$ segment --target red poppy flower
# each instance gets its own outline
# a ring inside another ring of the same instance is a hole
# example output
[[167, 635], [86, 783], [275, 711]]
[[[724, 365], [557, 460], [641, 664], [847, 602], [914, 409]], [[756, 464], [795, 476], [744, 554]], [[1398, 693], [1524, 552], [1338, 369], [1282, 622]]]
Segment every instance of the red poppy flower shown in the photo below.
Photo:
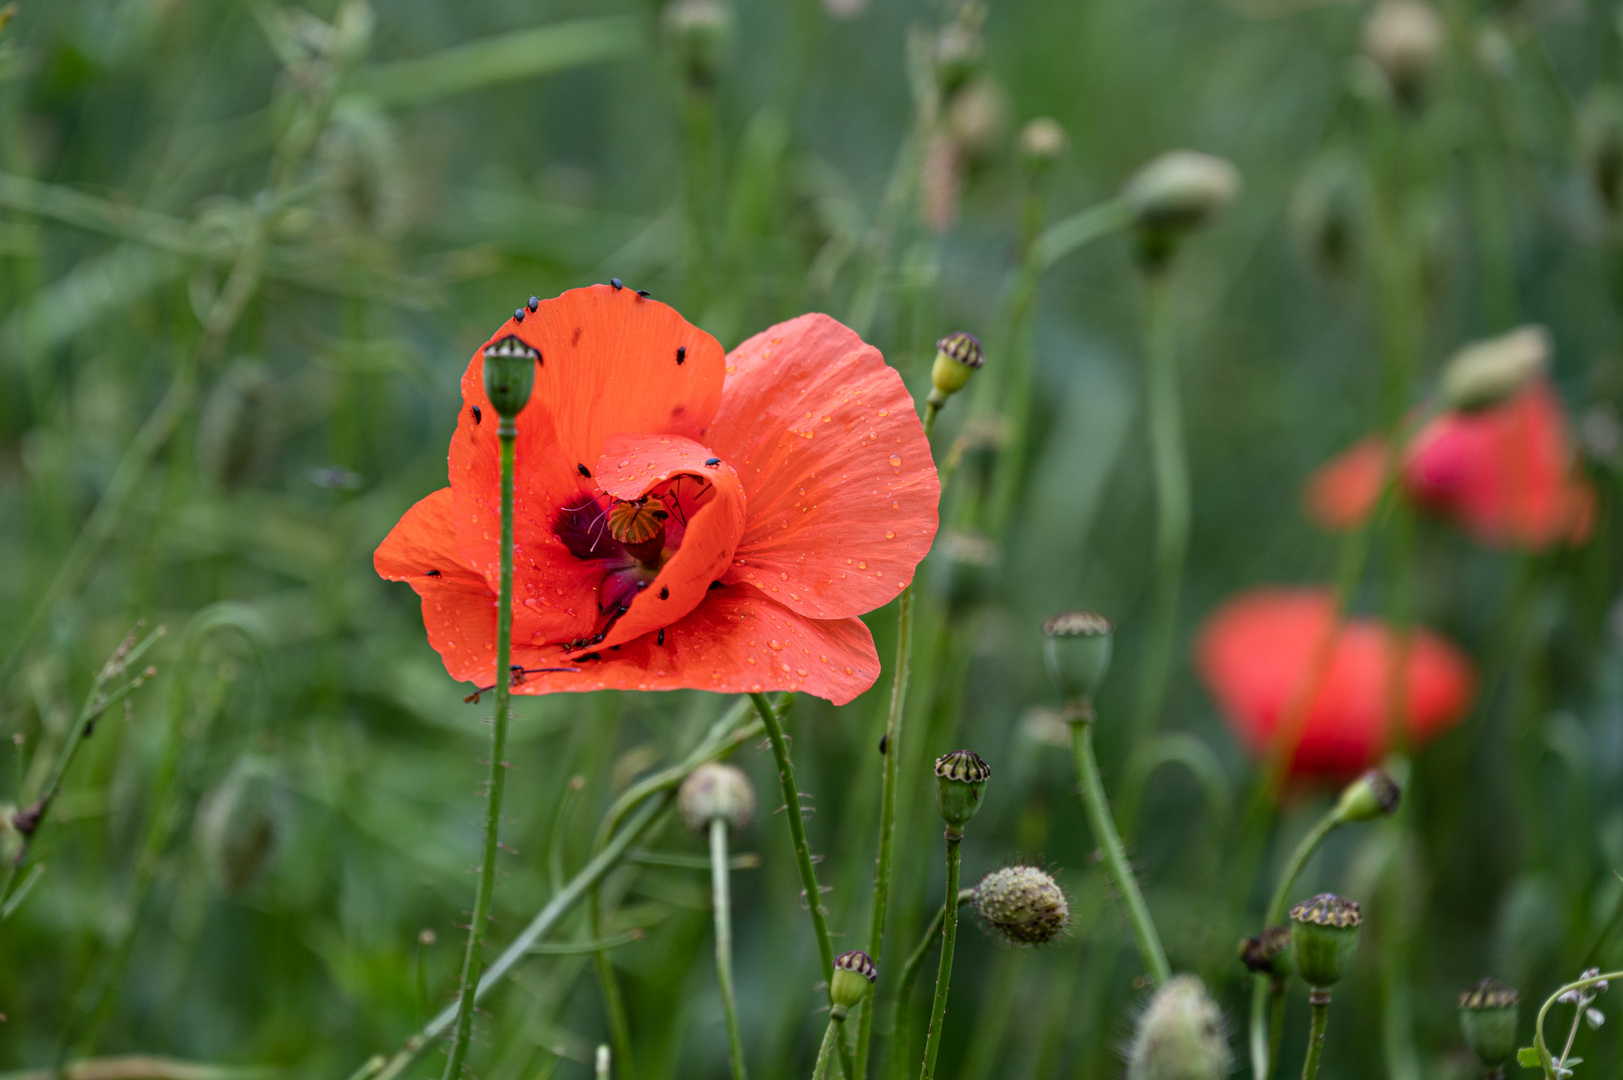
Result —
[[[1449, 412], [1434, 419], [1409, 443], [1399, 475], [1403, 492], [1418, 505], [1455, 520], [1478, 540], [1491, 546], [1542, 549], [1559, 542], [1582, 543], [1592, 527], [1594, 492], [1576, 471], [1564, 410], [1548, 381], [1536, 378], [1513, 396], [1490, 408], [1474, 413]], [[1310, 478], [1305, 496], [1310, 516], [1330, 529], [1351, 529], [1363, 521], [1378, 500], [1386, 448], [1378, 437], [1367, 438], [1331, 460]]]
[[[601, 285], [571, 291], [504, 325], [491, 341], [514, 335], [541, 353], [532, 399], [517, 419], [513, 648], [514, 691], [528, 694], [605, 689], [662, 690], [688, 687], [724, 692], [795, 690], [845, 703], [873, 685], [880, 669], [871, 634], [857, 616], [881, 606], [908, 584], [936, 534], [939, 481], [913, 402], [898, 374], [852, 331], [825, 315], [807, 314], [758, 334], [730, 353], [667, 306], [626, 289]], [[411, 508], [374, 554], [380, 576], [410, 583], [421, 597], [428, 636], [453, 678], [488, 685], [494, 680], [500, 502], [496, 418], [484, 395], [481, 348], [462, 378], [463, 405], [450, 449], [450, 484]]]
[[[1223, 605], [1203, 626], [1196, 644], [1197, 669], [1239, 739], [1259, 758], [1270, 751], [1285, 710], [1298, 704], [1334, 613], [1333, 593], [1328, 588], [1265, 588], [1247, 592]], [[1344, 619], [1307, 711], [1290, 768], [1293, 774], [1342, 776], [1360, 771], [1376, 763], [1387, 750], [1389, 674], [1397, 652], [1397, 636], [1378, 619]], [[1434, 633], [1418, 628], [1409, 638], [1404, 710], [1410, 745], [1417, 745], [1453, 726], [1463, 717], [1472, 697], [1475, 678], [1471, 663], [1458, 648]]]

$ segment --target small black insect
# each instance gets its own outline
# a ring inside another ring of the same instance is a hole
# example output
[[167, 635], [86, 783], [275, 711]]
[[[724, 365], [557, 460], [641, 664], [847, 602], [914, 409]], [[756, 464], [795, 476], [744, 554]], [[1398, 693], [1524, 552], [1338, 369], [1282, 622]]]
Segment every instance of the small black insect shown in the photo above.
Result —
[[882, 735], [878, 745], [879, 754], [883, 755], [886, 754], [888, 749], [888, 733]]
[[623, 284], [619, 278], [611, 278], [611, 284], [614, 290], [618, 291], [624, 288]]
[[442, 576], [442, 572], [436, 569], [430, 569], [425, 572], [425, 576], [438, 578]]
[[577, 464], [577, 470], [584, 478], [591, 478], [591, 471], [583, 464]]
[[650, 292], [647, 290], [640, 289], [636, 291], [639, 298], [649, 298]]
[[538, 309], [540, 303], [539, 298], [533, 296], [529, 298], [527, 306], [532, 313]]
[[685, 362], [686, 350], [685, 346], [679, 346], [676, 352], [676, 361], [679, 366]]
[[665, 600], [669, 598], [669, 591], [668, 587], [662, 587], [660, 594], [660, 599]]
[[723, 583], [719, 580], [715, 580], [710, 583], [707, 589], [713, 590], [718, 589], [723, 587]]
[[471, 415], [476, 426], [482, 422], [482, 412], [479, 406], [475, 405], [471, 407]]
[[516, 308], [513, 317], [516, 322], [522, 323], [524, 320], [527, 313], [524, 307]]
[[661, 646], [664, 644], [665, 634], [665, 629], [661, 628], [658, 632], [656, 642], [656, 644]]
[[713, 457], [706, 460], [704, 464], [708, 467], [717, 467], [721, 463], [721, 459], [717, 457]]

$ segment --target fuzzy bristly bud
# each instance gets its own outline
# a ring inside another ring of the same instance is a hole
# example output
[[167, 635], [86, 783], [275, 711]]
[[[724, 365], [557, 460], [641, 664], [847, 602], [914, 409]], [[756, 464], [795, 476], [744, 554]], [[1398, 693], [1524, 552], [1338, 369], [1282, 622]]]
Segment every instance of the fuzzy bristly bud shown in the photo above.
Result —
[[1409, 108], [1416, 108], [1423, 102], [1425, 89], [1436, 66], [1444, 41], [1444, 28], [1440, 17], [1430, 5], [1419, 0], [1381, 0], [1372, 11], [1365, 25], [1363, 39], [1363, 52], [1384, 74], [1397, 100]]
[[541, 361], [540, 352], [515, 335], [507, 335], [487, 345], [483, 351], [483, 376], [486, 395], [499, 417], [505, 421], [515, 418], [528, 404], [534, 385], [536, 365]]
[[934, 770], [938, 781], [937, 790], [938, 812], [948, 827], [948, 835], [961, 835], [962, 829], [978, 812], [984, 787], [991, 771], [986, 762], [970, 750], [957, 750], [936, 759]]
[[841, 1018], [868, 996], [877, 978], [877, 969], [871, 957], [861, 950], [854, 950], [835, 957], [833, 974], [829, 986], [831, 1000], [835, 1017]]
[[1113, 648], [1113, 628], [1108, 619], [1092, 611], [1069, 610], [1051, 616], [1043, 624], [1045, 663], [1055, 685], [1066, 702], [1089, 704], [1109, 671]]
[[1067, 151], [1068, 143], [1067, 132], [1059, 122], [1049, 117], [1038, 117], [1023, 125], [1018, 137], [1018, 147], [1022, 164], [1027, 171], [1034, 175], [1044, 172]]
[[1239, 959], [1253, 973], [1269, 975], [1276, 979], [1287, 978], [1293, 969], [1290, 927], [1283, 925], [1267, 926], [1258, 936], [1245, 938], [1240, 942]]
[[932, 368], [932, 391], [929, 397], [930, 402], [938, 407], [949, 397], [963, 388], [972, 376], [984, 363], [984, 354], [979, 341], [975, 336], [966, 332], [957, 332], [943, 337], [937, 341], [937, 352]]
[[1291, 198], [1290, 219], [1300, 247], [1318, 269], [1333, 278], [1343, 278], [1351, 272], [1358, 258], [1360, 241], [1368, 211], [1369, 197], [1360, 161], [1345, 151], [1328, 153], [1315, 160], [1304, 173]]
[[684, 77], [691, 88], [703, 91], [713, 87], [725, 65], [734, 37], [734, 15], [730, 6], [720, 0], [675, 0], [663, 9], [664, 28], [675, 50]]
[[1046, 944], [1056, 939], [1065, 931], [1071, 917], [1067, 896], [1052, 876], [1038, 867], [1012, 866], [992, 872], [984, 877], [974, 889], [974, 906], [986, 928], [1009, 944], [1024, 947]]
[[1334, 810], [1337, 820], [1343, 823], [1363, 822], [1395, 813], [1401, 798], [1401, 790], [1391, 776], [1379, 769], [1370, 769], [1343, 789]]
[[678, 808], [687, 826], [696, 832], [705, 831], [713, 820], [722, 818], [733, 831], [746, 827], [753, 818], [756, 802], [753, 788], [745, 774], [734, 766], [718, 763], [705, 763], [694, 770], [683, 782], [678, 793]]
[[1516, 1051], [1519, 996], [1516, 990], [1494, 979], [1485, 977], [1460, 996], [1459, 1005], [1462, 1034], [1468, 1046], [1485, 1068], [1494, 1069], [1505, 1064]]
[[1122, 196], [1132, 213], [1138, 229], [1140, 257], [1147, 270], [1164, 268], [1185, 235], [1210, 221], [1238, 198], [1242, 177], [1233, 164], [1221, 158], [1190, 150], [1173, 150], [1156, 157], [1130, 177], [1122, 189]]
[[1172, 977], [1157, 991], [1139, 1021], [1130, 1049], [1127, 1073], [1128, 1080], [1222, 1080], [1230, 1070], [1231, 1060], [1221, 1012], [1197, 976], [1185, 974]]
[[1493, 338], [1473, 343], [1459, 350], [1447, 362], [1441, 378], [1442, 397], [1447, 407], [1461, 411], [1476, 411], [1490, 407], [1510, 397], [1546, 370], [1552, 348], [1549, 332], [1541, 326], [1528, 325]]
[[1324, 989], [1332, 986], [1346, 975], [1356, 948], [1362, 919], [1359, 905], [1355, 902], [1326, 892], [1291, 907], [1293, 960], [1298, 973], [1311, 988]]

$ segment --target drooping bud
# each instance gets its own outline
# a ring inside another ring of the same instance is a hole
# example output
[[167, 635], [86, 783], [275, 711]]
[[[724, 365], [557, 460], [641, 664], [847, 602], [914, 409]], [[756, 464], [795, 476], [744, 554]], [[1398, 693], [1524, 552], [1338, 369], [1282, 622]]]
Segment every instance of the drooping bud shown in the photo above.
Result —
[[947, 832], [950, 837], [961, 836], [963, 827], [978, 813], [985, 784], [990, 775], [990, 767], [977, 754], [968, 750], [956, 750], [937, 759], [934, 768], [938, 782], [937, 793], [938, 812], [948, 827]]
[[256, 881], [272, 857], [285, 814], [285, 795], [273, 763], [252, 754], [239, 758], [216, 789], [205, 797], [197, 816], [197, 835], [210, 875], [221, 888], [230, 895], [240, 895]]
[[664, 28], [673, 46], [684, 77], [690, 87], [697, 90], [707, 90], [715, 84], [725, 66], [734, 36], [734, 15], [731, 7], [722, 0], [676, 0], [665, 7], [663, 14]]
[[1507, 1063], [1516, 1051], [1519, 1004], [1518, 991], [1486, 976], [1459, 997], [1459, 1010], [1462, 1033], [1468, 1046], [1485, 1068], [1496, 1069]]
[[1053, 877], [1038, 867], [1014, 866], [995, 871], [985, 876], [975, 888], [973, 903], [985, 927], [1010, 945], [1025, 947], [1046, 944], [1058, 938], [1069, 924], [1070, 914], [1067, 897]]
[[1182, 973], [1168, 980], [1156, 993], [1139, 1021], [1130, 1049], [1127, 1074], [1128, 1080], [1222, 1080], [1230, 1071], [1231, 1059], [1221, 1013], [1197, 976]]
[[850, 1009], [861, 1003], [869, 994], [877, 977], [877, 969], [869, 954], [859, 950], [854, 950], [835, 957], [833, 974], [829, 986], [833, 1016], [842, 1020]]
[[966, 332], [956, 332], [941, 338], [937, 343], [937, 352], [931, 372], [932, 390], [927, 400], [939, 409], [952, 394], [962, 390], [975, 371], [984, 366], [984, 354], [977, 337]]
[[1580, 157], [1588, 180], [1609, 214], [1615, 218], [1623, 213], [1623, 90], [1614, 85], [1604, 85], [1592, 91], [1584, 100], [1580, 108], [1577, 125]]
[[1397, 100], [1407, 107], [1416, 109], [1423, 101], [1427, 84], [1436, 66], [1444, 41], [1444, 27], [1435, 10], [1422, 0], [1380, 0], [1366, 21], [1363, 37], [1363, 52], [1383, 72]]
[[683, 781], [678, 793], [678, 808], [687, 826], [695, 832], [705, 832], [714, 820], [723, 819], [732, 830], [745, 828], [753, 818], [756, 803], [754, 791], [746, 775], [736, 767], [720, 763], [704, 763], [697, 768]]
[[1113, 650], [1113, 626], [1100, 614], [1083, 610], [1068, 610], [1052, 616], [1043, 623], [1045, 662], [1050, 675], [1061, 695], [1067, 701], [1089, 706], [1108, 672]]
[[1022, 127], [1018, 137], [1018, 145], [1022, 165], [1029, 174], [1038, 175], [1047, 171], [1067, 151], [1068, 139], [1066, 131], [1056, 120], [1048, 117], [1039, 117], [1030, 121]]
[[984, 13], [974, 5], [966, 5], [958, 20], [942, 28], [937, 36], [934, 49], [934, 64], [937, 86], [943, 99], [949, 100], [971, 82], [982, 69], [984, 57], [984, 44], [981, 32], [981, 23]]
[[281, 396], [276, 383], [262, 366], [251, 362], [238, 362], [218, 381], [208, 394], [199, 417], [197, 440], [197, 460], [200, 471], [222, 487], [235, 487], [262, 471], [274, 459], [281, 432]]
[[1242, 939], [1239, 949], [1239, 959], [1253, 973], [1268, 975], [1277, 980], [1283, 980], [1290, 975], [1294, 967], [1291, 946], [1291, 929], [1284, 925], [1273, 925], [1265, 928], [1259, 935]]
[[[515, 335], [507, 335], [486, 346], [483, 351], [483, 378], [486, 395], [501, 421], [512, 421], [527, 405], [533, 389], [536, 365], [542, 361], [540, 352]], [[504, 422], [503, 428], [512, 426]]]
[[1334, 810], [1337, 820], [1343, 823], [1361, 822], [1392, 814], [1398, 807], [1401, 796], [1400, 788], [1390, 775], [1379, 769], [1370, 769], [1344, 788]]
[[1528, 325], [1493, 338], [1471, 344], [1456, 352], [1446, 364], [1441, 379], [1442, 398], [1447, 407], [1462, 411], [1475, 411], [1490, 407], [1512, 396], [1546, 369], [1551, 351], [1549, 332], [1541, 326]]
[[987, 593], [998, 564], [998, 546], [983, 534], [970, 530], [949, 530], [942, 535], [939, 546], [943, 555], [938, 572], [940, 582], [949, 610], [961, 610], [982, 600]]
[[1326, 892], [1296, 905], [1291, 910], [1293, 960], [1298, 973], [1314, 990], [1327, 990], [1346, 974], [1357, 945], [1362, 915], [1356, 902]]
[[1291, 201], [1290, 218], [1300, 246], [1317, 267], [1331, 277], [1340, 278], [1349, 274], [1357, 260], [1362, 224], [1367, 212], [1368, 196], [1358, 162], [1346, 153], [1328, 153], [1311, 164], [1297, 185]]
[[982, 76], [974, 80], [952, 98], [946, 114], [947, 130], [967, 163], [972, 165], [984, 161], [999, 144], [1006, 129], [1007, 105], [1005, 94], [990, 77]]
[[1233, 203], [1241, 190], [1240, 173], [1228, 160], [1191, 150], [1173, 150], [1156, 157], [1129, 178], [1121, 193], [1135, 220], [1138, 232], [1140, 260], [1148, 271], [1164, 268], [1185, 236], [1206, 223]]

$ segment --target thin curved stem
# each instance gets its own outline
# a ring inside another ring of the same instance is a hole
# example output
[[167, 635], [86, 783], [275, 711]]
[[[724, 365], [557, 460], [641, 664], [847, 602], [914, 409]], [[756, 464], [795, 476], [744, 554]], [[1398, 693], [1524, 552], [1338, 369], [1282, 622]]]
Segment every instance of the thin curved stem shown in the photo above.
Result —
[[471, 1036], [474, 1005], [483, 965], [483, 947], [492, 909], [496, 861], [499, 851], [500, 815], [508, 766], [504, 758], [509, 727], [511, 688], [510, 668], [513, 579], [515, 429], [512, 418], [503, 416], [499, 430], [501, 506], [500, 578], [498, 595], [494, 715], [482, 853], [474, 906], [462, 969], [458, 1011], [443, 1080], [460, 1080]]
[[1164, 984], [1172, 974], [1159, 936], [1127, 859], [1104, 793], [1092, 745], [1092, 705], [1084, 705], [1080, 716], [1071, 721], [1072, 747], [1084, 805], [1094, 837], [1103, 854], [1107, 871], [1126, 908], [1136, 945], [1155, 985]]
[[717, 976], [728, 1034], [732, 1080], [745, 1080], [746, 1074], [733, 980], [732, 951], [732, 931], [728, 853], [728, 825], [725, 819], [718, 817], [711, 820], [709, 835], [712, 878]]
[[921, 1080], [933, 1080], [947, 1005], [958, 921], [958, 905], [952, 901], [959, 893], [960, 854], [961, 834], [956, 836], [949, 832], [947, 836], [947, 870], [946, 901], [942, 910], [942, 946], [931, 1016], [921, 1073]]
[[[924, 931], [918, 944], [905, 962], [900, 978], [893, 1007], [891, 1059], [892, 1063], [891, 1080], [901, 1080], [906, 1070], [907, 1038], [907, 1005], [914, 985], [931, 948], [940, 934], [946, 914], [946, 905], [942, 904]], [[960, 889], [956, 902], [960, 906], [974, 898], [974, 889]]]
[[1323, 1001], [1316, 1000], [1321, 991], [1315, 990], [1314, 997], [1311, 1001], [1311, 1016], [1309, 1042], [1302, 1075], [1304, 1080], [1315, 1080], [1321, 1058], [1326, 1028], [1329, 1003], [1328, 992], [1323, 992]]
[[1535, 1044], [1545, 1071], [1547, 1080], [1555, 1080], [1557, 1061], [1552, 1057], [1544, 1036], [1544, 1024], [1548, 1011], [1563, 995], [1571, 991], [1586, 989], [1599, 983], [1623, 979], [1623, 971], [1613, 971], [1592, 976], [1569, 983], [1559, 988], [1546, 999], [1538, 1012], [1535, 1025]]
[[831, 1017], [826, 1028], [815, 1063], [811, 1080], [826, 1080], [834, 1049], [840, 1040], [841, 1022]]

